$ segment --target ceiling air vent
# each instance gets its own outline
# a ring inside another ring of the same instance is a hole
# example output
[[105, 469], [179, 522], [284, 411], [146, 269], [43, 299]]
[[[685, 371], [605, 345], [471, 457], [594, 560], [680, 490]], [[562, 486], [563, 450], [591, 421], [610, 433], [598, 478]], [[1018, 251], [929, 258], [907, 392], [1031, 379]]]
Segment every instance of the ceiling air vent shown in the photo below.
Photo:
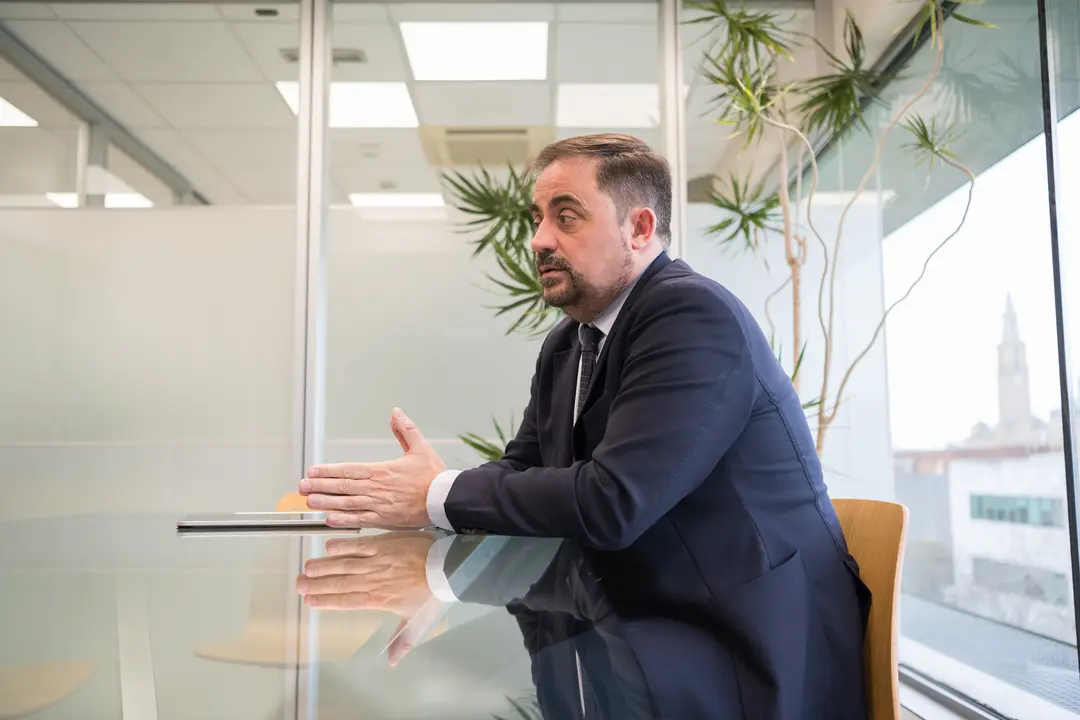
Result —
[[425, 154], [429, 162], [435, 167], [482, 165], [493, 168], [504, 167], [508, 164], [519, 166], [528, 164], [542, 147], [553, 140], [553, 130], [550, 126], [530, 127], [474, 128], [427, 126], [421, 126], [420, 133]]
[[[334, 65], [345, 64], [363, 64], [367, 63], [367, 58], [365, 53], [362, 49], [354, 48], [337, 48], [332, 50], [332, 61]], [[297, 48], [285, 48], [280, 50], [280, 55], [286, 62], [293, 63], [297, 63], [299, 58], [299, 52]]]

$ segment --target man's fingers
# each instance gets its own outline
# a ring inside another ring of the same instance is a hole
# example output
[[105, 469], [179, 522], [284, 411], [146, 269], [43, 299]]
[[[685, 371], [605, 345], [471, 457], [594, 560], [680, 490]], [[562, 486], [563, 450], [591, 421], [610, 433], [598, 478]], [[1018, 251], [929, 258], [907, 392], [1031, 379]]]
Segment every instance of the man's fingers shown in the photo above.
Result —
[[406, 628], [410, 619], [403, 619], [399, 624], [394, 634], [394, 638], [391, 642], [388, 648], [388, 660], [391, 667], [395, 667], [405, 655], [413, 648], [414, 640], [411, 634]]
[[370, 511], [374, 512], [379, 505], [375, 499], [366, 495], [338, 495], [310, 494], [307, 499], [308, 506], [313, 510], [337, 510], [353, 512]]
[[309, 560], [305, 565], [304, 575], [309, 579], [336, 576], [365, 575], [375, 570], [379, 567], [369, 558], [350, 556], [341, 556], [330, 558], [317, 558]]
[[332, 513], [327, 516], [327, 525], [331, 527], [340, 528], [361, 528], [382, 525], [383, 523], [378, 513], [370, 511], [350, 513]]
[[428, 443], [418, 428], [405, 414], [400, 408], [395, 408], [392, 414], [391, 426], [395, 436], [406, 453], [414, 451]]
[[296, 588], [299, 593], [306, 595], [336, 595], [352, 593], [358, 593], [371, 594], [367, 591], [371, 586], [371, 582], [362, 575], [331, 575], [324, 577], [313, 577], [307, 573], [297, 579]]
[[325, 464], [312, 466], [308, 472], [308, 478], [333, 478], [366, 479], [371, 478], [375, 463], [340, 463], [338, 464]]
[[378, 554], [378, 543], [369, 538], [331, 538], [326, 541], [325, 546], [326, 553], [332, 556], [345, 555], [349, 555], [367, 558], [373, 557]]
[[360, 495], [365, 493], [371, 486], [370, 480], [364, 479], [330, 478], [301, 479], [298, 490], [303, 494], [309, 495], [314, 493], [336, 495]]

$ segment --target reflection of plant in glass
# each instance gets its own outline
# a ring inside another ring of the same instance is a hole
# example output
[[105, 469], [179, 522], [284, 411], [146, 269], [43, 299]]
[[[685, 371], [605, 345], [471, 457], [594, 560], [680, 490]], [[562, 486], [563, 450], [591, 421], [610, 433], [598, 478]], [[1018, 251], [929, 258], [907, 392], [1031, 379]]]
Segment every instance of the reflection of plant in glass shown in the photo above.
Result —
[[[925, 31], [935, 55], [933, 67], [919, 88], [892, 115], [877, 140], [873, 160], [840, 214], [831, 249], [813, 224], [813, 199], [819, 181], [815, 150], [810, 138], [838, 137], [859, 129], [871, 131], [863, 116], [889, 78], [870, 69], [863, 33], [849, 13], [844, 21], [844, 56], [836, 55], [814, 38], [808, 38], [825, 56], [829, 69], [819, 76], [782, 84], [778, 80], [780, 62], [789, 61], [806, 36], [785, 31], [777, 12], [736, 10], [728, 0], [690, 3], [703, 13], [694, 22], [711, 24], [723, 37], [719, 50], [706, 56], [706, 75], [718, 94], [717, 121], [733, 126], [733, 135], [743, 135], [745, 147], [764, 137], [779, 141], [779, 160], [773, 180], [776, 192], [766, 196], [761, 185], [734, 177], [713, 197], [713, 204], [728, 216], [708, 229], [723, 244], [756, 252], [770, 231], [783, 237], [787, 273], [783, 282], [766, 299], [765, 312], [771, 338], [776, 332], [767, 303], [784, 291], [792, 294], [792, 382], [798, 392], [807, 343], [804, 339], [802, 297], [807, 250], [806, 236], [795, 214], [803, 201], [801, 181], [795, 184], [796, 199], [790, 198], [791, 146], [797, 148], [797, 170], [808, 160], [811, 178], [805, 205], [805, 225], [823, 252], [824, 267], [817, 283], [817, 316], [822, 332], [822, 375], [805, 407], [816, 408], [816, 447], [822, 452], [829, 426], [834, 422], [852, 372], [876, 342], [892, 309], [909, 295], [924, 275], [919, 276], [904, 295], [885, 310], [866, 347], [844, 369], [835, 392], [830, 387], [835, 337], [836, 278], [845, 222], [850, 211], [878, 169], [888, 136], [899, 126], [913, 138], [903, 147], [921, 165], [943, 164], [964, 173], [969, 180], [968, 209], [975, 177], [949, 149], [958, 134], [937, 116], [928, 121], [912, 111], [918, 100], [927, 94], [941, 70], [944, 45], [941, 28], [946, 15], [942, 0], [922, 0], [915, 18], [916, 38]], [[959, 224], [926, 259], [927, 263], [964, 226], [967, 208]], [[951, 11], [950, 17], [966, 24], [989, 26], [969, 16]], [[960, 0], [961, 4], [978, 5], [982, 0]]]
[[516, 713], [510, 717], [505, 717], [501, 715], [494, 715], [492, 720], [543, 720], [543, 715], [539, 703], [535, 697], [526, 697], [528, 698], [516, 700], [512, 698], [506, 698]]

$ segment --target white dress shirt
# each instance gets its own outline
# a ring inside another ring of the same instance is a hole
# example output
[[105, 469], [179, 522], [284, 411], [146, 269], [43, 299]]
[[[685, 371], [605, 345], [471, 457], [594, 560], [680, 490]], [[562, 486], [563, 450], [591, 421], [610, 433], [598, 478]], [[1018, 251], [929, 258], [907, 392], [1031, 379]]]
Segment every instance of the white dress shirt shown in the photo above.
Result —
[[[452, 532], [456, 531], [447, 518], [444, 506], [454, 481], [462, 470], [445, 470], [437, 475], [429, 487], [426, 499], [428, 515], [433, 525]], [[444, 602], [453, 602], [457, 599], [452, 591], [443, 571], [443, 567], [447, 551], [454, 538], [451, 536], [439, 539], [433, 546], [427, 557], [426, 570], [429, 586], [436, 597]], [[591, 324], [603, 333], [598, 345], [597, 360], [602, 352], [607, 338], [627, 298], [637, 281], [635, 278]], [[573, 422], [577, 421], [577, 410], [580, 391], [581, 362], [579, 357], [577, 375], [578, 381], [575, 385], [574, 415]], [[583, 328], [578, 326], [580, 342]]]

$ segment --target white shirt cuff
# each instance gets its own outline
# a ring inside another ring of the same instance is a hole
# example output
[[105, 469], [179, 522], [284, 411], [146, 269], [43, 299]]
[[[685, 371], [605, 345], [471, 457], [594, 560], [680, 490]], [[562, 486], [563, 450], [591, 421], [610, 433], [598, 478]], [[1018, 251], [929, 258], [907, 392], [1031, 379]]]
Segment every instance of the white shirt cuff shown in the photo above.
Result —
[[430, 485], [427, 493], [426, 502], [428, 515], [432, 524], [440, 528], [455, 533], [455, 529], [450, 523], [446, 515], [444, 505], [454, 481], [461, 471], [457, 470], [445, 470], [437, 475]]
[[454, 593], [444, 570], [447, 553], [455, 538], [453, 535], [441, 538], [431, 545], [426, 562], [426, 576], [429, 588], [435, 598], [445, 603], [457, 602], [458, 598]]

